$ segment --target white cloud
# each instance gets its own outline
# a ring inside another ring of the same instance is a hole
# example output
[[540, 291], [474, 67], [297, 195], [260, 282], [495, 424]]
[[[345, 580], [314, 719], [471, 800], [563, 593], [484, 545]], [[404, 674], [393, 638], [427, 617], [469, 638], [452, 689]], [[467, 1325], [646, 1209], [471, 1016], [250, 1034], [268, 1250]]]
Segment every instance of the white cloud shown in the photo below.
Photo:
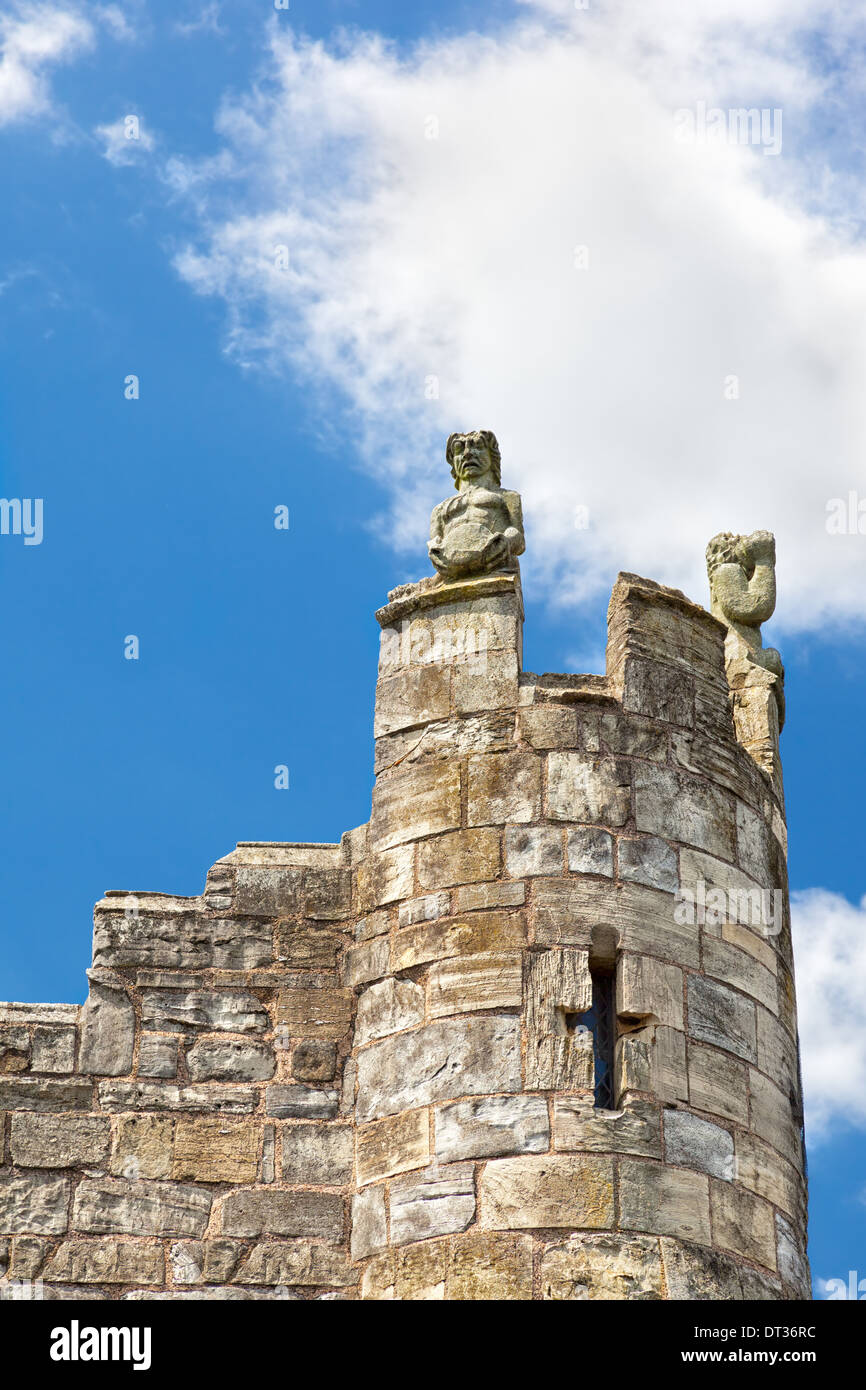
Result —
[[220, 22], [221, 5], [215, 0], [211, 0], [200, 8], [195, 17], [186, 21], [180, 20], [176, 21], [173, 26], [174, 32], [183, 37], [188, 37], [193, 34], [203, 32], [210, 32], [222, 36], [228, 32]]
[[22, 3], [14, 6], [12, 12], [0, 17], [0, 126], [45, 114], [52, 108], [48, 69], [72, 59], [94, 45], [93, 25], [76, 9], [48, 4]]
[[792, 893], [792, 916], [807, 1135], [812, 1143], [847, 1125], [866, 1128], [866, 896], [855, 906], [838, 893], [816, 888]]
[[113, 123], [97, 126], [94, 132], [101, 140], [104, 146], [103, 155], [110, 163], [116, 166], [132, 165], [143, 154], [151, 151], [156, 143], [154, 137], [136, 114], [128, 114], [119, 118]]
[[[704, 546], [714, 532], [770, 527], [779, 537], [779, 626], [795, 627], [866, 616], [866, 536], [827, 534], [826, 503], [856, 488], [866, 498], [866, 252], [837, 213], [853, 181], [805, 136], [857, 78], [856, 9], [808, 0], [730, 0], [719, 8], [672, 0], [583, 11], [549, 0], [519, 27], [422, 44], [406, 56], [373, 36], [344, 36], [330, 48], [275, 30], [268, 80], [225, 105], [217, 121], [223, 147], [207, 167], [173, 161], [172, 181], [196, 202], [202, 233], [176, 263], [197, 291], [223, 296], [228, 310], [227, 347], [241, 363], [297, 373], [341, 392], [347, 412], [334, 431], [359, 443], [368, 468], [388, 485], [394, 503], [381, 531], [398, 546], [423, 548], [428, 508], [450, 485], [441, 451], [449, 429], [485, 425], [499, 433], [506, 482], [522, 490], [530, 535], [524, 570], [534, 589], [566, 603], [601, 599], [618, 569], [636, 570], [705, 599]], [[676, 138], [673, 111], [706, 105], [783, 108], [782, 154], [716, 141], [683, 143]], [[843, 75], [828, 77], [810, 55], [838, 48], [843, 35], [850, 45]], [[821, 22], [823, 48], [798, 27]], [[589, 529], [573, 524], [578, 505], [589, 507]], [[577, 246], [588, 247], [588, 269], [574, 268]], [[724, 398], [729, 377], [737, 377], [739, 399]], [[275, 263], [278, 246], [289, 248], [288, 269]]]

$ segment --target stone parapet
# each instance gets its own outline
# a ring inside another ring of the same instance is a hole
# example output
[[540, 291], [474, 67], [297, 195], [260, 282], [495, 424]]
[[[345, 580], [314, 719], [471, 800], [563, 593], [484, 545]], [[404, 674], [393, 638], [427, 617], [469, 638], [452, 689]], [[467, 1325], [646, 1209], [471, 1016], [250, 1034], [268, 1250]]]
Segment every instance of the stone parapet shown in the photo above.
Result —
[[[201, 897], [109, 892], [96, 906], [88, 999], [84, 1007], [0, 1004], [0, 1292], [13, 1297], [17, 1280], [42, 1280], [46, 1297], [172, 1298], [771, 1299], [808, 1297], [801, 1103], [781, 788], [749, 746], [725, 676], [725, 626], [676, 591], [621, 574], [611, 597], [606, 675], [534, 675], [522, 671], [522, 597], [516, 573], [401, 587], [378, 614], [381, 647], [375, 723], [375, 780], [370, 821], [328, 845], [242, 843], [211, 869]], [[597, 1105], [599, 1041], [587, 1022], [604, 979], [610, 992], [611, 1103]]]

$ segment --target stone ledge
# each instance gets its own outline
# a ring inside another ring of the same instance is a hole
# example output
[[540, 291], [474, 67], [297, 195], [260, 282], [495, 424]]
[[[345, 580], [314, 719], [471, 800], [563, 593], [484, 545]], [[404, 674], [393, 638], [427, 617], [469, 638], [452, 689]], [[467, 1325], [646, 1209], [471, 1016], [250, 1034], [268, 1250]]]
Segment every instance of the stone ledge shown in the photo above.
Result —
[[427, 588], [424, 580], [415, 585], [400, 586], [389, 594], [389, 603], [376, 612], [376, 618], [382, 629], [387, 628], [417, 613], [451, 603], [470, 603], [474, 600], [504, 595], [513, 595], [518, 599], [520, 619], [524, 616], [522, 592], [519, 574], [500, 573], [444, 584], [433, 581]]

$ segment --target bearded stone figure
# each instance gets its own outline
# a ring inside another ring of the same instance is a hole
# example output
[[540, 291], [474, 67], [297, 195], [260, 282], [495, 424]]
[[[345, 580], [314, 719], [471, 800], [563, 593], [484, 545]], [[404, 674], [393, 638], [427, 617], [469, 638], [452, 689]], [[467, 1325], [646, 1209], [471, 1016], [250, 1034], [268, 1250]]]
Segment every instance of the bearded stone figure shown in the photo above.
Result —
[[525, 549], [521, 502], [519, 493], [501, 488], [501, 455], [495, 435], [490, 430], [476, 430], [452, 434], [447, 441], [446, 459], [450, 466], [457, 494], [437, 505], [432, 514], [428, 550], [432, 563], [443, 580], [449, 581], [495, 572], [519, 572], [518, 557]]

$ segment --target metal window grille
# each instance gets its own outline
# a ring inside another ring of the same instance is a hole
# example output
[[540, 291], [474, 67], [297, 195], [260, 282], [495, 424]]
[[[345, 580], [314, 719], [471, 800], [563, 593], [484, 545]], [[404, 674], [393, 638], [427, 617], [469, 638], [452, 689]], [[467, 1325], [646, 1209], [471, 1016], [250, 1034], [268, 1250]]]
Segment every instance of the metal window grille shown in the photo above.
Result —
[[568, 1015], [567, 1021], [569, 1028], [575, 1030], [588, 1029], [593, 1035], [594, 1069], [594, 1087], [595, 1107], [612, 1110], [615, 1106], [614, 1079], [614, 1047], [616, 1035], [616, 1021], [614, 1007], [614, 974], [591, 970], [592, 988], [592, 1006], [587, 1012]]

